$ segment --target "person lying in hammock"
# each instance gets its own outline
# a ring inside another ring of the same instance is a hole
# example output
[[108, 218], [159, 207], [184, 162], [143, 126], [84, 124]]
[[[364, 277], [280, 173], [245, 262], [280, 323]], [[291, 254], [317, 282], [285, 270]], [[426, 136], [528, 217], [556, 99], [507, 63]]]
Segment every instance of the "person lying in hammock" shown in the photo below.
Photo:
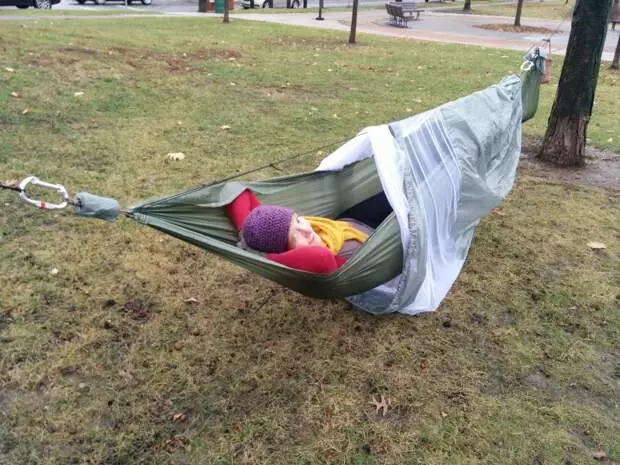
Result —
[[372, 227], [352, 218], [343, 218], [336, 220], [319, 217], [301, 217], [290, 208], [274, 205], [262, 205], [254, 193], [246, 188], [225, 210], [240, 235], [242, 247], [265, 254], [268, 259], [295, 269], [320, 274], [329, 274], [334, 272], [354, 254], [373, 231]]

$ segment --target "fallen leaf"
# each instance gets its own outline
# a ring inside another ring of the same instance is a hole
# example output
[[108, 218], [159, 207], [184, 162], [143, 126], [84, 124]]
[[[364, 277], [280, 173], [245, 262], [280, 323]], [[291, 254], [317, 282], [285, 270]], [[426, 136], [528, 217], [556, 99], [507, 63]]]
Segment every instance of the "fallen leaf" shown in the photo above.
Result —
[[8, 180], [2, 183], [4, 186], [11, 187], [17, 187], [19, 183], [19, 181], [14, 179], [10, 179], [12, 180]]
[[185, 158], [185, 154], [181, 152], [176, 152], [172, 153], [168, 153], [167, 156], [168, 159], [176, 161], [180, 161], [184, 159]]
[[185, 303], [189, 304], [198, 303], [198, 300], [196, 298], [192, 297], [185, 299]]
[[13, 92], [10, 93], [10, 97], [11, 96], [15, 98], [19, 98], [21, 96], [18, 93], [13, 91]]
[[230, 129], [230, 126], [228, 125], [222, 125], [220, 128], [224, 130], [226, 130]]
[[177, 422], [184, 422], [187, 420], [187, 416], [183, 413], [178, 413], [172, 416], [172, 421]]
[[597, 451], [592, 453], [592, 457], [596, 460], [598, 460], [600, 461], [606, 458], [607, 458], [607, 454], [605, 452], [601, 451]]
[[379, 401], [376, 400], [374, 395], [373, 394], [372, 399], [369, 403], [369, 404], [374, 405], [376, 409], [375, 413], [380, 413], [378, 412], [382, 411], [382, 416], [385, 416], [388, 410], [391, 406], [391, 404], [390, 399], [386, 400], [383, 394], [380, 397], [381, 400]]
[[184, 347], [184, 342], [182, 341], [177, 341], [174, 345], [175, 350], [181, 351]]
[[54, 269], [50, 270], [50, 274], [53, 275], [55, 275], [59, 273], [59, 270], [56, 268], [52, 268]]
[[447, 413], [446, 413], [442, 411], [440, 413], [442, 418], [446, 418], [448, 416]]
[[74, 92], [74, 96], [76, 97], [83, 96], [84, 94], [84, 92], [80, 91], [76, 92]]
[[4, 67], [5, 71], [10, 72], [11, 72], [11, 73], [15, 71], [14, 69], [9, 67], [5, 67], [5, 69]]
[[423, 370], [428, 368], [429, 364], [427, 359], [423, 358], [420, 362], [420, 368], [423, 369]]
[[602, 243], [598, 242], [590, 242], [586, 245], [592, 249], [596, 250], [601, 249], [605, 249], [606, 247], [606, 245]]
[[23, 110], [22, 113], [24, 115], [28, 114], [28, 113], [31, 111], [27, 108]]

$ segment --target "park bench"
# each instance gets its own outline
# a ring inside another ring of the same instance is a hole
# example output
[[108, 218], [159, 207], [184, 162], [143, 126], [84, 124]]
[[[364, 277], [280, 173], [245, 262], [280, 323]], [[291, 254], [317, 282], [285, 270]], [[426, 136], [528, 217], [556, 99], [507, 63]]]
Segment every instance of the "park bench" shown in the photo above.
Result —
[[408, 20], [418, 20], [420, 15], [421, 10], [417, 8], [416, 3], [408, 2], [391, 2], [385, 4], [387, 12], [390, 18], [390, 24], [401, 27], [408, 27]]

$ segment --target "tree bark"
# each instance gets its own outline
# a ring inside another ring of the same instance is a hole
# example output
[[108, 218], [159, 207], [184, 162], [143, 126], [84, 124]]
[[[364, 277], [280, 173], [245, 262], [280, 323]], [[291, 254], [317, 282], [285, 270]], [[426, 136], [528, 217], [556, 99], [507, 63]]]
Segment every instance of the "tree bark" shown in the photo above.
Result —
[[351, 44], [355, 44], [356, 40], [356, 32], [357, 20], [358, 6], [359, 0], [353, 0], [352, 14], [350, 34], [349, 39], [349, 43]]
[[518, 0], [516, 14], [514, 24], [515, 27], [520, 27], [521, 25], [521, 19], [523, 4], [524, 0]]
[[576, 0], [567, 50], [547, 128], [538, 156], [541, 159], [560, 166], [581, 166], [585, 164], [585, 147], [587, 128], [592, 111], [595, 93], [607, 28], [607, 20], [612, 0]]
[[619, 33], [618, 42], [616, 46], [614, 57], [611, 66], [612, 69], [620, 69], [620, 35]]
[[228, 23], [230, 22], [229, 15], [229, 0], [224, 0], [224, 10], [223, 23]]
[[471, 11], [471, 0], [465, 0], [464, 3], [463, 10], [466, 11]]

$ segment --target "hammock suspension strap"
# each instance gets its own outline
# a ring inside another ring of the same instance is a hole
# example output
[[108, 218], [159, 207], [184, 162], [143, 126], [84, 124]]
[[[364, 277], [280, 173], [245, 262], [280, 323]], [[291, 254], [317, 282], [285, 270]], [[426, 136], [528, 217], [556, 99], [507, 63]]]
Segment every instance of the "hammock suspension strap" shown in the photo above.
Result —
[[[98, 196], [85, 192], [78, 193], [72, 200], [67, 190], [63, 185], [50, 183], [42, 180], [34, 176], [29, 176], [21, 181], [17, 186], [12, 184], [0, 184], [0, 188], [13, 191], [18, 192], [21, 200], [28, 204], [41, 209], [52, 210], [60, 210], [64, 209], [69, 205], [74, 206], [74, 212], [80, 216], [93, 217], [109, 221], [114, 221], [121, 212], [120, 207], [117, 201], [110, 198]], [[29, 196], [26, 190], [29, 185], [54, 191], [61, 196], [62, 200], [60, 203], [52, 203], [44, 200], [34, 199]]]

